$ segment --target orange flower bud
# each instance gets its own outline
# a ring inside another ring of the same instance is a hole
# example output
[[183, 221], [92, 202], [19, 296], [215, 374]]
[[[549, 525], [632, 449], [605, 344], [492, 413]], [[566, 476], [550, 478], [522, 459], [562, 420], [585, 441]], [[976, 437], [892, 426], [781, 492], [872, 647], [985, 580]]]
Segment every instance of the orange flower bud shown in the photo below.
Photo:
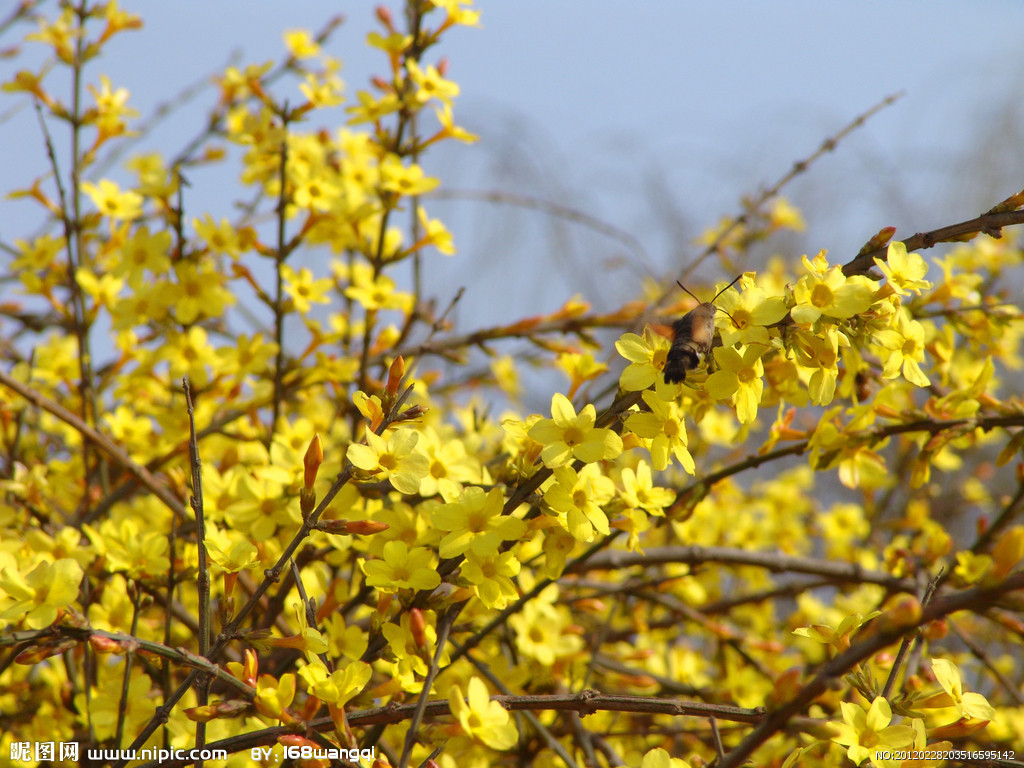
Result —
[[304, 467], [304, 489], [312, 489], [316, 479], [318, 471], [323, 462], [324, 458], [322, 443], [319, 434], [315, 434], [308, 447], [303, 459]]
[[405, 364], [403, 356], [399, 355], [395, 359], [390, 366], [387, 385], [386, 389], [389, 395], [396, 396], [398, 389], [405, 374]]
[[304, 721], [312, 719], [320, 707], [322, 703], [319, 699], [311, 695], [305, 701], [299, 713], [299, 718]]
[[422, 612], [419, 608], [413, 608], [409, 610], [410, 620], [410, 630], [417, 647], [425, 650], [428, 646], [426, 634], [426, 623], [425, 618]]
[[132, 637], [126, 637], [122, 639], [116, 639], [97, 634], [92, 634], [89, 639], [90, 644], [98, 653], [116, 653], [123, 654], [129, 652], [138, 652], [140, 645], [137, 639]]
[[250, 702], [243, 699], [232, 699], [195, 707], [184, 710], [187, 717], [194, 722], [208, 722], [215, 719], [235, 717], [251, 708]]
[[393, 31], [394, 29], [392, 17], [390, 11], [386, 6], [378, 5], [375, 9], [375, 14], [381, 22], [389, 31]]
[[604, 601], [596, 598], [584, 598], [574, 602], [575, 607], [584, 612], [599, 615], [604, 613], [608, 610], [607, 605]]
[[924, 638], [931, 641], [939, 640], [945, 637], [948, 632], [948, 624], [945, 619], [929, 622], [924, 628]]
[[914, 595], [903, 595], [890, 602], [888, 609], [879, 617], [879, 628], [884, 631], [912, 627], [920, 621], [921, 613], [921, 603]]
[[212, 721], [218, 717], [216, 709], [216, 705], [205, 705], [185, 709], [184, 712], [187, 717], [194, 722], [200, 722], [204, 723]]
[[939, 726], [928, 731], [929, 739], [959, 739], [973, 734], [983, 729], [987, 726], [989, 721], [985, 720], [973, 719], [969, 720], [962, 718], [957, 721], [947, 725]]
[[45, 659], [62, 653], [76, 646], [78, 641], [72, 639], [66, 639], [42, 645], [36, 645], [30, 646], [18, 654], [15, 658], [15, 663], [26, 665], [33, 665]]
[[339, 520], [323, 520], [317, 523], [316, 528], [327, 533], [337, 534], [370, 535], [381, 532], [388, 529], [389, 525], [381, 522], [366, 520], [347, 521]]
[[244, 676], [242, 680], [255, 688], [259, 670], [258, 659], [255, 653], [252, 649], [246, 649], [244, 656], [244, 665], [243, 670]]

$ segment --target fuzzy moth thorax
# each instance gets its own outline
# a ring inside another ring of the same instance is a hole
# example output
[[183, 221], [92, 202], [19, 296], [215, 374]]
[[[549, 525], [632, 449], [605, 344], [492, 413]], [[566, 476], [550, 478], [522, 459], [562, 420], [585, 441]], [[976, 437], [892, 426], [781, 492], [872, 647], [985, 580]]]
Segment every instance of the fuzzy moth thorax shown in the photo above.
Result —
[[[687, 372], [699, 366], [709, 353], [713, 345], [715, 330], [715, 314], [717, 310], [713, 303], [722, 293], [737, 282], [740, 275], [708, 302], [703, 302], [672, 324], [673, 332], [673, 341], [668, 353], [663, 373], [666, 382], [671, 383], [684, 382]], [[679, 286], [690, 295], [694, 296], [680, 282]]]

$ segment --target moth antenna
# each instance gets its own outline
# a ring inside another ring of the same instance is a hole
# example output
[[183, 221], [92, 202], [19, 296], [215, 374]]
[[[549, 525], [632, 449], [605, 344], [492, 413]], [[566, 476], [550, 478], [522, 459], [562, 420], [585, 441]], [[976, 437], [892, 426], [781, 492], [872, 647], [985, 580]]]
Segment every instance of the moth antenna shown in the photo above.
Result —
[[682, 283], [677, 280], [676, 282], [679, 287], [685, 292], [693, 298], [699, 303], [702, 303], [699, 298], [690, 292]]
[[720, 311], [726, 314], [732, 321], [735, 327], [736, 323], [735, 318], [727, 311], [721, 308], [715, 307], [715, 311]]
[[731, 283], [718, 292], [715, 296], [709, 303], [712, 303], [727, 290], [737, 283], [742, 276], [742, 274], [736, 277]]

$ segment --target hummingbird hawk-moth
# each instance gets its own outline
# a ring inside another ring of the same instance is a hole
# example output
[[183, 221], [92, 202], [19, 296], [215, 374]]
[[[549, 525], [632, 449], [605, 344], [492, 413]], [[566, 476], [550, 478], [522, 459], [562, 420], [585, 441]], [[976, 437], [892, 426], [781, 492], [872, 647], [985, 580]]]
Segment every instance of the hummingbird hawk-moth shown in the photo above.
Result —
[[[668, 353], [663, 371], [665, 382], [670, 383], [680, 383], [684, 381], [687, 372], [696, 368], [709, 353], [713, 343], [715, 328], [714, 317], [717, 309], [713, 302], [740, 279], [740, 275], [724, 288], [709, 302], [703, 302], [672, 324], [674, 338]], [[701, 301], [677, 281], [678, 286], [696, 300]]]

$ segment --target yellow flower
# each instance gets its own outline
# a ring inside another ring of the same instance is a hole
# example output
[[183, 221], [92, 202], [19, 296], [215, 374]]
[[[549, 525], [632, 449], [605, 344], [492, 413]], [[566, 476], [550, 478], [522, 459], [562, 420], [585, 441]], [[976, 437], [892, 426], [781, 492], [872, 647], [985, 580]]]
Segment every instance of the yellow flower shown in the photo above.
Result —
[[569, 400], [559, 392], [552, 397], [551, 413], [553, 418], [540, 420], [530, 428], [528, 434], [530, 438], [544, 445], [540, 456], [547, 467], [557, 467], [569, 463], [573, 458], [589, 463], [617, 457], [622, 451], [621, 437], [608, 428], [595, 428], [596, 410], [592, 404], [587, 404], [578, 415]]
[[414, 99], [419, 104], [424, 104], [432, 99], [437, 99], [446, 104], [450, 104], [453, 98], [459, 94], [459, 88], [458, 84], [443, 78], [435, 66], [427, 66], [424, 70], [414, 59], [406, 59], [406, 67], [410, 77], [416, 88]]
[[791, 311], [794, 322], [805, 324], [815, 323], [822, 315], [832, 318], [845, 319], [866, 311], [874, 301], [874, 284], [869, 280], [861, 276], [846, 277], [839, 266], [828, 268], [824, 250], [815, 257], [813, 263], [804, 255], [803, 262], [809, 272], [800, 279], [793, 291], [797, 304]]
[[172, 242], [170, 231], [162, 231], [151, 234], [148, 226], [144, 225], [135, 230], [131, 238], [126, 240], [121, 250], [121, 259], [115, 264], [114, 274], [118, 276], [127, 275], [129, 282], [135, 287], [141, 286], [143, 269], [154, 275], [164, 275], [170, 267], [169, 254]]
[[455, 124], [450, 104], [444, 104], [439, 107], [434, 108], [435, 114], [443, 129], [429, 141], [434, 141], [445, 138], [450, 138], [467, 143], [475, 143], [480, 137]]
[[447, 502], [456, 500], [463, 490], [463, 482], [479, 482], [481, 477], [481, 468], [475, 456], [468, 455], [464, 443], [454, 435], [446, 434], [444, 440], [433, 428], [425, 427], [417, 445], [429, 461], [429, 470], [422, 480], [420, 487], [420, 495], [427, 497], [439, 495]]
[[636, 470], [627, 467], [622, 469], [621, 476], [621, 481], [623, 488], [620, 498], [630, 508], [641, 509], [650, 514], [658, 516], [663, 515], [663, 509], [675, 501], [675, 492], [668, 488], [658, 487], [653, 486], [651, 466], [642, 460], [638, 464]]
[[177, 281], [178, 295], [174, 303], [174, 313], [177, 321], [187, 326], [201, 316], [215, 318], [222, 317], [226, 305], [234, 304], [236, 296], [224, 288], [224, 276], [210, 260], [204, 260], [200, 262], [188, 261], [180, 261], [173, 267]]
[[840, 346], [849, 346], [848, 340], [834, 326], [826, 327], [824, 334], [815, 335], [798, 330], [795, 335], [794, 352], [799, 366], [813, 370], [808, 387], [811, 400], [815, 405], [829, 405], [834, 396], [838, 374], [838, 350]]
[[260, 675], [257, 681], [257, 691], [253, 701], [258, 713], [270, 718], [289, 722], [292, 718], [286, 711], [293, 701], [296, 689], [296, 676], [290, 673], [281, 676], [279, 680], [268, 674]]
[[660, 748], [654, 748], [645, 753], [641, 763], [641, 768], [690, 768], [690, 763], [679, 758], [671, 757], [669, 753], [664, 749]]
[[444, 255], [452, 255], [456, 253], [452, 235], [440, 220], [429, 218], [424, 208], [420, 205], [417, 209], [417, 217], [424, 234], [414, 247], [422, 247], [431, 245]]
[[480, 487], [467, 488], [459, 501], [436, 507], [431, 520], [438, 529], [449, 532], [442, 540], [439, 546], [439, 555], [444, 558], [452, 558], [470, 551], [482, 556], [497, 552], [504, 541], [519, 539], [526, 533], [527, 526], [521, 519], [503, 514], [504, 497], [501, 488], [493, 488], [486, 493]]
[[629, 430], [648, 441], [653, 468], [660, 471], [667, 467], [671, 456], [675, 457], [685, 471], [692, 475], [695, 474], [695, 465], [692, 457], [688, 450], [688, 440], [683, 418], [683, 413], [675, 402], [668, 402], [662, 399], [654, 392], [646, 391], [642, 396], [649, 410], [631, 415], [627, 418], [626, 425]]
[[789, 311], [785, 300], [782, 296], [768, 297], [765, 291], [753, 284], [751, 273], [746, 273], [740, 284], [742, 291], [726, 291], [715, 303], [723, 311], [715, 314], [720, 328], [723, 347], [732, 347], [738, 343], [749, 344], [754, 342], [765, 344], [769, 342], [769, 333], [767, 327], [780, 321]]
[[508, 712], [498, 702], [490, 701], [486, 686], [480, 678], [472, 677], [468, 685], [468, 701], [464, 700], [460, 686], [454, 685], [450, 688], [448, 697], [451, 711], [466, 734], [497, 750], [507, 750], [512, 748], [518, 740], [518, 734]]
[[597, 377], [607, 371], [607, 365], [595, 360], [592, 353], [565, 352], [558, 355], [555, 364], [570, 377], [569, 397], [574, 396], [579, 387], [584, 383]]
[[62, 558], [52, 562], [42, 561], [23, 574], [19, 572], [15, 562], [10, 562], [0, 568], [0, 620], [19, 621], [24, 618], [25, 625], [31, 629], [40, 629], [53, 623], [61, 611], [77, 599], [79, 586], [84, 573], [80, 565], [72, 558]]
[[908, 310], [902, 308], [894, 317], [894, 327], [878, 331], [874, 335], [874, 340], [886, 350], [886, 354], [883, 378], [889, 379], [898, 377], [901, 372], [906, 380], [919, 387], [929, 386], [930, 381], [921, 369], [919, 363], [924, 360], [925, 345], [924, 340], [924, 327], [911, 317]]
[[991, 721], [995, 716], [995, 710], [983, 695], [971, 692], [964, 692], [960, 673], [956, 665], [946, 659], [932, 659], [932, 669], [937, 681], [951, 698], [959, 716], [963, 718], [975, 718], [986, 721]]
[[298, 673], [307, 684], [307, 692], [324, 702], [343, 707], [347, 702], [360, 693], [369, 681], [371, 676], [371, 667], [363, 661], [354, 661], [342, 668], [329, 672], [324, 664], [317, 659], [301, 668]]
[[770, 222], [773, 228], [783, 228], [801, 232], [805, 230], [806, 224], [799, 209], [795, 208], [785, 197], [779, 197], [773, 202], [770, 212]]
[[126, 133], [125, 128], [124, 118], [138, 116], [138, 111], [126, 106], [129, 95], [128, 91], [122, 88], [112, 91], [110, 79], [106, 75], [101, 75], [101, 84], [99, 89], [92, 85], [87, 86], [92, 93], [96, 103], [94, 121], [102, 138], [108, 138]]
[[557, 513], [565, 528], [579, 541], [591, 541], [595, 529], [604, 536], [610, 532], [608, 519], [602, 507], [614, 496], [614, 486], [611, 480], [600, 473], [594, 464], [583, 467], [578, 474], [572, 467], [564, 466], [555, 468], [554, 475], [556, 482], [544, 493], [544, 501]]
[[542, 666], [551, 666], [559, 659], [579, 652], [583, 646], [582, 638], [568, 631], [572, 622], [571, 616], [564, 606], [554, 604], [558, 594], [557, 587], [553, 585], [544, 590], [538, 597], [524, 606], [521, 612], [510, 617], [508, 621], [510, 627], [515, 631], [517, 640], [516, 645], [517, 651], [526, 656], [537, 660]]
[[874, 262], [884, 274], [888, 283], [896, 293], [904, 297], [911, 291], [917, 294], [932, 287], [932, 283], [922, 279], [927, 272], [929, 265], [917, 254], [908, 254], [906, 247], [903, 242], [896, 241], [889, 244], [886, 259], [875, 258]]
[[437, 178], [425, 176], [421, 167], [415, 163], [405, 168], [397, 155], [390, 154], [385, 157], [380, 166], [381, 186], [388, 191], [407, 196], [421, 195], [434, 189], [440, 183]]
[[83, 292], [94, 300], [96, 306], [110, 307], [114, 306], [125, 283], [124, 279], [118, 278], [110, 274], [98, 275], [90, 269], [85, 267], [79, 267], [75, 273], [76, 280]]
[[[892, 749], [900, 749], [913, 743], [914, 734], [911, 726], [899, 725], [889, 725], [892, 718], [891, 706], [883, 697], [877, 697], [866, 712], [861, 706], [847, 702], [841, 702], [844, 723], [836, 726], [840, 733], [831, 740], [848, 747], [847, 755], [856, 765], [869, 758], [875, 763], [876, 754], [879, 750]], [[900, 761], [898, 759], [893, 765], [898, 766]]]
[[101, 179], [97, 185], [87, 181], [82, 183], [82, 189], [90, 198], [101, 214], [115, 220], [132, 220], [142, 215], [142, 197], [137, 193], [130, 191], [122, 192], [117, 184], [106, 179]]
[[413, 302], [413, 297], [408, 293], [396, 291], [394, 280], [385, 274], [374, 276], [371, 269], [362, 265], [353, 271], [351, 284], [344, 292], [345, 296], [358, 302], [367, 310], [395, 309], [406, 312], [411, 309]]
[[286, 46], [290, 54], [297, 59], [311, 58], [317, 55], [320, 51], [320, 47], [308, 30], [301, 29], [285, 30], [283, 37]]
[[429, 472], [429, 462], [425, 456], [413, 452], [419, 437], [413, 429], [398, 429], [386, 440], [369, 430], [366, 434], [366, 444], [351, 444], [347, 451], [347, 459], [359, 469], [376, 474], [380, 473], [382, 477], [390, 480], [393, 487], [399, 492], [405, 494], [418, 494], [421, 479]]
[[626, 391], [639, 391], [648, 389], [652, 384], [664, 381], [660, 375], [664, 368], [671, 342], [659, 334], [655, 334], [647, 327], [642, 337], [632, 333], [626, 333], [615, 342], [615, 348], [621, 356], [630, 362], [620, 376], [619, 385]]
[[469, 10], [473, 5], [472, 0], [433, 0], [433, 6], [446, 10], [447, 16], [445, 26], [452, 25], [475, 26], [479, 26], [480, 11]]
[[738, 419], [743, 424], [751, 423], [756, 417], [763, 391], [763, 365], [760, 358], [766, 348], [759, 345], [750, 345], [741, 353], [734, 349], [724, 347], [715, 349], [715, 359], [720, 369], [709, 376], [705, 384], [705, 391], [712, 397], [718, 400], [725, 400], [731, 398], [735, 405]]
[[358, 105], [349, 106], [345, 110], [352, 115], [348, 122], [354, 125], [366, 122], [375, 122], [399, 110], [402, 105], [394, 93], [388, 92], [377, 98], [367, 91], [360, 90], [356, 93]]
[[512, 551], [494, 552], [481, 555], [469, 550], [461, 567], [462, 577], [472, 584], [477, 595], [485, 606], [490, 608], [503, 609], [512, 601], [518, 598], [519, 593], [511, 578], [520, 572], [520, 564]]
[[206, 214], [203, 219], [193, 219], [193, 227], [197, 236], [205, 240], [211, 250], [215, 253], [224, 253], [236, 259], [251, 246], [254, 236], [250, 229], [245, 228], [238, 230], [229, 223], [226, 218], [222, 218], [218, 223], [214, 223], [210, 215]]
[[363, 560], [361, 567], [366, 577], [366, 585], [379, 588], [382, 592], [394, 592], [400, 589], [433, 590], [442, 582], [436, 570], [433, 553], [425, 547], [415, 547], [411, 549], [402, 541], [394, 540], [384, 544], [382, 560]]
[[284, 283], [284, 290], [292, 299], [295, 309], [301, 314], [306, 314], [310, 311], [312, 303], [326, 304], [330, 301], [325, 295], [332, 287], [333, 283], [328, 277], [314, 280], [311, 270], [307, 268], [302, 268], [297, 272], [287, 264], [280, 268]]

